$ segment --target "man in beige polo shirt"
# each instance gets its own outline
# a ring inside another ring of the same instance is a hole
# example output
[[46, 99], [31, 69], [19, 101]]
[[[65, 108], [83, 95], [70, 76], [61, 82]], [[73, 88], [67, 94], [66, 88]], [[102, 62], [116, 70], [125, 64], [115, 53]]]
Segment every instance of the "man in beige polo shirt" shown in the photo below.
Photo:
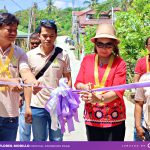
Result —
[[[25, 53], [22, 49], [12, 43], [16, 40], [15, 39], [17, 34], [17, 29], [19, 22], [17, 18], [13, 15], [9, 13], [0, 13], [0, 82], [4, 82], [4, 83], [8, 82], [19, 83], [19, 73], [20, 73], [24, 81], [37, 83], [37, 82], [34, 76], [31, 72], [27, 62], [27, 57]], [[23, 88], [20, 86], [13, 85], [3, 86], [1, 83], [0, 88], [0, 141], [15, 141], [16, 139], [17, 132], [18, 126], [19, 106], [19, 98], [20, 92]], [[28, 95], [28, 98], [30, 98], [30, 95]], [[25, 91], [25, 95], [27, 94]]]
[[[45, 141], [47, 137], [47, 126], [48, 124], [49, 134], [49, 140], [52, 141], [61, 141], [63, 140], [63, 136], [60, 129], [59, 129], [55, 131], [51, 129], [51, 118], [49, 112], [43, 107], [45, 107], [45, 103], [49, 100], [50, 96], [50, 92], [48, 89], [44, 88], [42, 90], [35, 95], [32, 95], [31, 103], [32, 117], [32, 121], [33, 137], [34, 141]], [[51, 57], [57, 49], [56, 48], [54, 43], [56, 39], [57, 35], [57, 27], [54, 21], [52, 20], [42, 20], [39, 27], [39, 34], [41, 42], [41, 43], [38, 47], [31, 51], [27, 52], [28, 57], [28, 61], [33, 74], [37, 75], [40, 70], [44, 67], [47, 62]], [[60, 52], [55, 59], [45, 72], [38, 80], [45, 86], [56, 88], [58, 84], [60, 78], [65, 77], [68, 79], [68, 85], [71, 86], [71, 77], [70, 60], [68, 54], [64, 51]], [[29, 113], [25, 112], [28, 117], [26, 117], [26, 122], [31, 122], [31, 118], [29, 119]], [[30, 112], [29, 107], [28, 105], [25, 106], [29, 109], [25, 109], [29, 112]], [[28, 100], [26, 104], [30, 104]]]

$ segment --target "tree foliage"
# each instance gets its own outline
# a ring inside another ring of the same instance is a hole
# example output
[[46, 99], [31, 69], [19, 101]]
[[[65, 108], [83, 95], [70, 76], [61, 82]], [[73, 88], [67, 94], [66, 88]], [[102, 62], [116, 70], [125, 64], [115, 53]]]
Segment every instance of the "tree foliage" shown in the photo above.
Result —
[[94, 44], [90, 41], [91, 38], [95, 36], [96, 26], [87, 26], [85, 29], [85, 33], [86, 33], [83, 37], [85, 52], [85, 54], [89, 54], [93, 52], [94, 50], [93, 46], [94, 48]]
[[128, 9], [129, 8], [130, 8], [134, 0], [121, 0], [120, 6], [122, 10], [123, 11], [127, 11]]
[[[34, 9], [34, 15], [32, 17], [32, 26], [34, 26], [37, 28], [39, 25], [41, 20], [47, 19], [50, 20], [55, 20], [56, 23], [58, 27], [58, 34], [61, 35], [71, 35], [72, 21], [72, 8], [61, 9], [55, 8], [57, 7], [52, 7], [52, 10], [50, 11], [48, 6], [46, 9], [40, 10], [39, 11], [38, 7], [35, 7], [33, 8], [21, 11], [16, 12], [16, 14], [15, 14], [19, 19], [20, 21], [19, 30], [21, 30], [25, 32], [28, 32], [28, 25], [31, 9]], [[34, 27], [32, 27], [31, 33], [32, 32], [34, 32]]]
[[133, 76], [135, 64], [138, 58], [143, 57], [147, 52], [145, 49], [145, 39], [150, 35], [149, 30], [150, 32], [150, 18], [149, 20], [150, 12], [150, 5], [148, 2], [148, 0], [134, 0], [130, 8], [127, 12], [118, 12], [117, 15], [117, 20], [115, 24], [115, 25], [117, 29], [117, 34], [121, 41], [120, 47], [121, 51], [120, 50], [121, 55], [127, 63], [128, 69], [128, 81], [131, 82]]
[[95, 6], [95, 10], [99, 13], [99, 12], [111, 10], [112, 7], [118, 7], [120, 4], [120, 0], [109, 0], [105, 1], [101, 3], [99, 3], [99, 4]]

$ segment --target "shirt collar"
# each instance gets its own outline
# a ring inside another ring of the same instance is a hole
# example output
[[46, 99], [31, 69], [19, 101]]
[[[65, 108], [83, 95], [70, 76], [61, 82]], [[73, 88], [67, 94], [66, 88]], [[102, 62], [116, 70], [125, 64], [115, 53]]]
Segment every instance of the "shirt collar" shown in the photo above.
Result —
[[[38, 47], [37, 54], [44, 55], [45, 56], [44, 52], [41, 50], [41, 43]], [[50, 52], [48, 56], [52, 56], [54, 54], [56, 46], [54, 44], [54, 47], [52, 51]]]
[[3, 53], [3, 51], [0, 47], [0, 53], [4, 55], [5, 54], [7, 54], [10, 50], [11, 47], [14, 47], [14, 44], [11, 44]]

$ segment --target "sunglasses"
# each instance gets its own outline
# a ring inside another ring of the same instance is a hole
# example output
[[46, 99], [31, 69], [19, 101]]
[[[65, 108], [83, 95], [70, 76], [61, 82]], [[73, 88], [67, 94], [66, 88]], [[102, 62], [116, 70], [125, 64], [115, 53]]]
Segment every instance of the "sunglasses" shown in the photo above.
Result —
[[41, 22], [39, 23], [44, 24], [55, 24], [55, 21], [53, 20], [41, 20]]
[[114, 47], [114, 44], [110, 42], [107, 43], [97, 42], [95, 43], [98, 48], [108, 48], [109, 49]]
[[39, 45], [41, 43], [39, 42], [30, 42], [31, 45], [35, 45], [33, 44]]

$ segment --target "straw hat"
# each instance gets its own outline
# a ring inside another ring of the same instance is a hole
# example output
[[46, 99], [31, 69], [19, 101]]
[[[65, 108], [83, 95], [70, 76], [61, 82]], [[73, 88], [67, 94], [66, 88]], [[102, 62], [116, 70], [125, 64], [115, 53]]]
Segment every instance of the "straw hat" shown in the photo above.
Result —
[[91, 42], [95, 43], [95, 39], [100, 38], [108, 38], [116, 40], [116, 44], [119, 44], [120, 42], [118, 38], [116, 36], [116, 32], [114, 26], [110, 24], [102, 24], [98, 25], [95, 37], [91, 38]]

